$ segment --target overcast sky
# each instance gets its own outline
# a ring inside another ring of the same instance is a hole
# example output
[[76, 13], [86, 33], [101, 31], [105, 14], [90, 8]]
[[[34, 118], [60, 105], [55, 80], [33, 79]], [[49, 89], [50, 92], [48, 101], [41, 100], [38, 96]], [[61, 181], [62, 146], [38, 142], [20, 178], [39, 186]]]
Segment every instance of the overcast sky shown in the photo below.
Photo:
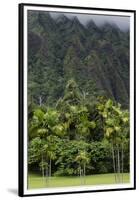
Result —
[[125, 30], [129, 29], [130, 23], [130, 17], [116, 16], [100, 15], [96, 15], [80, 14], [68, 14], [64, 13], [58, 14], [59, 13], [55, 13], [51, 14], [52, 16], [52, 17], [56, 18], [60, 15], [63, 14], [67, 16], [69, 18], [78, 17], [79, 21], [83, 24], [85, 25], [89, 20], [93, 20], [96, 24], [96, 25], [100, 26], [103, 25], [103, 24], [108, 22], [109, 23], [113, 23], [117, 25], [120, 29]]

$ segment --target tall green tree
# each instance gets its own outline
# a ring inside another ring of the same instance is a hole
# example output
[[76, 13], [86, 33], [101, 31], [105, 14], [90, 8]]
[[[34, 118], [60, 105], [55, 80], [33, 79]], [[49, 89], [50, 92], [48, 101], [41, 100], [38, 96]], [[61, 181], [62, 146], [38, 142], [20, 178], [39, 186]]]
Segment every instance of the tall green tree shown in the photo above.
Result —
[[89, 156], [88, 156], [86, 151], [80, 151], [76, 157], [75, 160], [79, 165], [79, 167], [80, 179], [83, 175], [84, 179], [84, 185], [85, 183], [86, 169], [86, 165], [89, 164], [90, 158], [89, 160]]
[[[111, 144], [112, 153], [113, 161], [113, 167], [115, 175], [115, 181], [118, 182], [116, 181], [120, 182], [121, 180], [120, 172], [121, 173], [123, 174], [124, 156], [123, 151], [124, 153], [124, 144], [127, 137], [128, 137], [126, 128], [128, 125], [129, 120], [129, 116], [128, 111], [122, 111], [121, 106], [120, 104], [114, 104], [114, 102], [113, 101], [109, 99], [103, 104], [100, 103], [98, 106], [98, 109], [103, 117], [104, 121], [104, 128], [105, 136], [109, 141]], [[122, 174], [122, 178], [123, 180], [123, 176]], [[121, 159], [120, 157], [121, 155]]]

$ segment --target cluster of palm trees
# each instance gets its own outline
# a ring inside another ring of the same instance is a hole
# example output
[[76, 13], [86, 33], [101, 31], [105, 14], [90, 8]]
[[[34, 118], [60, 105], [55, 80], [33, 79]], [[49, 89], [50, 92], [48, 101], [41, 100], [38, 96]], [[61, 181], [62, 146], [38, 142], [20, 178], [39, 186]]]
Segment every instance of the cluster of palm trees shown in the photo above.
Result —
[[129, 114], [128, 110], [122, 110], [120, 104], [116, 104], [115, 106], [114, 102], [110, 99], [106, 101], [104, 103], [104, 100], [102, 105], [101, 100], [99, 104], [98, 105], [98, 109], [101, 116], [102, 114], [103, 120], [103, 124], [105, 136], [110, 143], [111, 145], [112, 154], [113, 162], [113, 167], [115, 175], [115, 182], [123, 182], [124, 161], [124, 148], [128, 147], [129, 141]]
[[57, 111], [50, 109], [47, 110], [47, 113], [40, 109], [42, 108], [37, 108], [34, 112], [32, 120], [30, 123], [29, 132], [30, 147], [29, 148], [29, 163], [31, 163], [40, 160], [39, 166], [40, 166], [42, 173], [43, 179], [46, 174], [46, 177], [51, 177], [51, 161], [55, 159], [55, 151], [57, 140], [59, 135], [62, 135], [64, 130], [62, 126], [62, 125], [59, 124], [59, 115]]
[[[70, 80], [67, 85], [65, 91], [65, 96], [59, 100], [54, 108], [39, 106], [32, 110], [32, 116], [29, 122], [29, 145], [28, 152], [29, 158], [28, 160], [29, 164], [39, 162], [39, 166], [41, 170], [43, 179], [47, 176], [46, 180], [48, 181], [52, 175], [52, 161], [57, 160], [56, 155], [56, 150], [58, 141], [64, 138], [68, 138], [68, 140], [75, 140], [79, 141], [82, 140], [86, 141], [94, 131], [97, 126], [97, 119], [90, 116], [89, 106], [88, 108], [88, 99], [85, 104], [85, 97], [80, 93], [76, 84], [74, 80]], [[97, 113], [101, 119], [104, 135], [104, 136], [108, 141], [111, 145], [112, 156], [113, 160], [113, 167], [115, 175], [115, 182], [123, 182], [124, 162], [124, 150], [127, 145], [128, 147], [129, 129], [129, 112], [122, 109], [120, 104], [115, 104], [112, 100], [100, 97], [95, 106]], [[85, 148], [82, 150], [78, 149], [78, 153], [75, 158], [74, 161], [78, 164], [79, 174], [81, 178], [81, 183], [85, 183], [86, 167], [89, 163], [91, 159], [87, 152]]]

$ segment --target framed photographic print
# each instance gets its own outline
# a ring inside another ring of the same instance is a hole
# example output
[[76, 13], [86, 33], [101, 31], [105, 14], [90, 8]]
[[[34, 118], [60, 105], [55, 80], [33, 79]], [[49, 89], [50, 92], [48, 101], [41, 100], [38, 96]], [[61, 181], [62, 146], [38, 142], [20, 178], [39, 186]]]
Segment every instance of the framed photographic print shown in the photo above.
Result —
[[19, 4], [19, 196], [45, 195], [109, 191], [136, 189], [135, 138], [135, 97], [136, 93], [135, 88], [135, 30], [136, 26], [135, 21], [135, 10], [129, 10], [77, 7], [31, 4]]

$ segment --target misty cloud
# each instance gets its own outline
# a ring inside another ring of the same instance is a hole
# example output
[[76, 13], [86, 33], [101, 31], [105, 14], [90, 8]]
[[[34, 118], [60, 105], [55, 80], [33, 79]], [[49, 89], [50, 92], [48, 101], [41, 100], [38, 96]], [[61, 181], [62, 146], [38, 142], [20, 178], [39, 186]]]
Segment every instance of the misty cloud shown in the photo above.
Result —
[[67, 17], [71, 19], [76, 16], [80, 22], [81, 23], [84, 25], [85, 25], [89, 22], [87, 21], [93, 20], [96, 24], [97, 26], [101, 26], [106, 23], [114, 24], [118, 26], [121, 30], [128, 30], [130, 25], [130, 17], [126, 16], [113, 16], [103, 15], [87, 14], [78, 14], [74, 13], [76, 14], [59, 13], [53, 12], [54, 13], [50, 13], [53, 18], [57, 18], [58, 17], [62, 14], [63, 14]]

